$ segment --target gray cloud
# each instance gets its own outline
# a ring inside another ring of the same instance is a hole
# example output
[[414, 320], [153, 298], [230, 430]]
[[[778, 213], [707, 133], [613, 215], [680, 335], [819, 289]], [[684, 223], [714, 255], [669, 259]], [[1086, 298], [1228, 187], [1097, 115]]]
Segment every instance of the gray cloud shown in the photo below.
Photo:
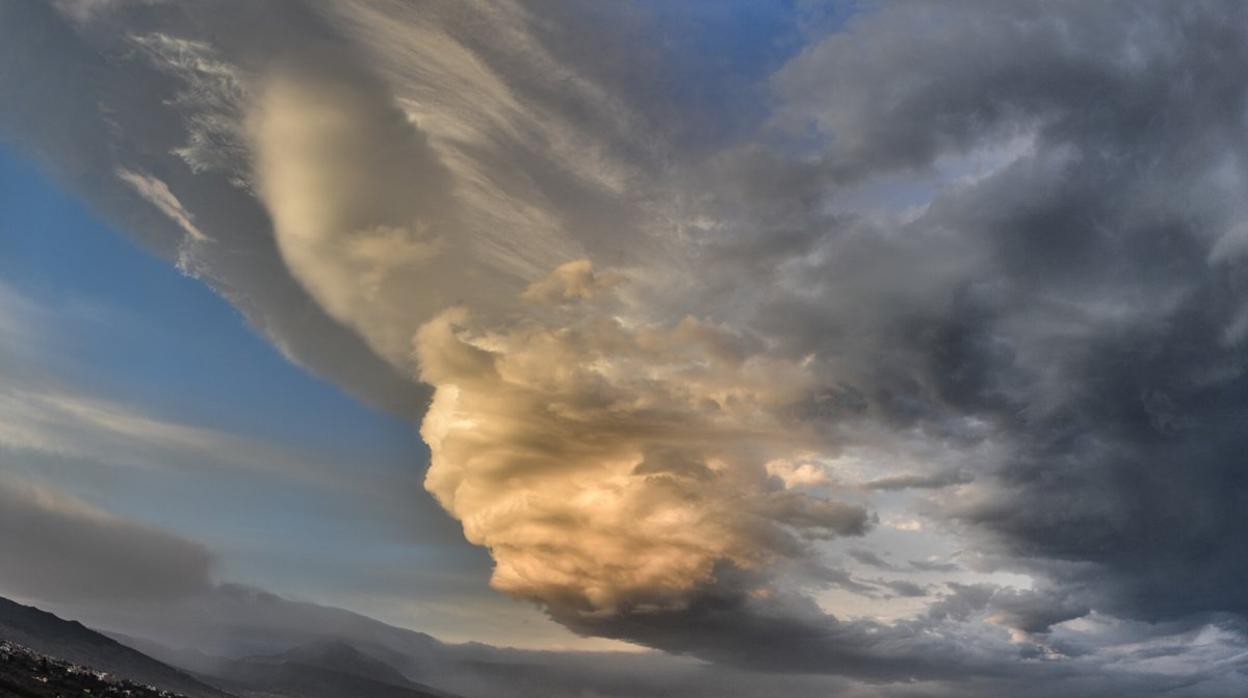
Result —
[[[933, 10], [923, 6], [891, 7], [863, 20], [856, 35], [838, 37], [804, 55], [784, 75], [785, 86], [818, 80], [837, 101], [804, 107], [839, 140], [828, 160], [875, 172], [930, 165], [942, 154], [959, 153], [1009, 134], [1030, 133], [1035, 140], [1027, 154], [973, 184], [936, 199], [912, 228], [956, 230], [991, 256], [954, 288], [951, 307], [930, 319], [933, 340], [916, 348], [931, 358], [934, 409], [950, 408], [993, 420], [1015, 447], [984, 488], [949, 500], [955, 516], [985, 532], [1025, 567], [1053, 575], [1093, 605], [1149, 620], [1207, 611], [1244, 611], [1245, 552], [1235, 519], [1247, 493], [1237, 463], [1241, 431], [1230, 426], [1244, 415], [1238, 324], [1242, 307], [1236, 289], [1242, 258], [1220, 256], [1240, 214], [1242, 104], [1248, 84], [1226, 68], [1243, 52], [1241, 6], [1201, 2], [1176, 13], [1166, 5], [1109, 5], [1005, 8], [957, 4], [929, 31], [917, 27]], [[884, 77], [904, 74], [903, 65], [921, 65], [925, 80], [897, 85]], [[846, 61], [859, 40], [878, 47]], [[892, 90], [888, 109], [881, 106], [885, 84]]]
[[[1245, 550], [1236, 515], [1248, 492], [1240, 473], [1243, 363], [1237, 358], [1242, 340], [1239, 248], [1244, 82], [1232, 66], [1242, 57], [1242, 8], [1233, 4], [1083, 4], [900, 3], [877, 8], [804, 53], [778, 75], [779, 128], [812, 125], [827, 139], [821, 162], [789, 164], [752, 149], [721, 160], [719, 217], [729, 227], [702, 252], [714, 308], [756, 308], [752, 326], [796, 354], [811, 352], [824, 362], [837, 399], [816, 412], [833, 430], [864, 417], [953, 444], [955, 454], [995, 441], [994, 457], [923, 475], [897, 474], [871, 480], [879, 490], [961, 483], [956, 492], [932, 494], [935, 516], [949, 518], [975, 546], [996, 554], [988, 568], [1033, 574], [1063, 589], [1059, 596], [996, 597], [994, 610], [1003, 623], [1030, 633], [1093, 609], [1152, 621], [1210, 612], [1244, 612]], [[903, 218], [885, 219], [874, 211], [832, 214], [839, 196], [853, 204], [854, 187], [875, 187], [887, 201], [908, 181], [921, 183], [919, 205]]]
[[199, 544], [155, 528], [120, 519], [61, 493], [7, 476], [0, 483], [0, 555], [7, 563], [0, 567], [0, 590], [29, 599], [76, 603], [109, 603], [139, 599], [166, 599], [195, 594], [212, 586], [213, 556]]
[[934, 489], [969, 483], [973, 478], [967, 473], [955, 470], [925, 475], [907, 473], [870, 480], [862, 485], [865, 489], [878, 490], [923, 489]]

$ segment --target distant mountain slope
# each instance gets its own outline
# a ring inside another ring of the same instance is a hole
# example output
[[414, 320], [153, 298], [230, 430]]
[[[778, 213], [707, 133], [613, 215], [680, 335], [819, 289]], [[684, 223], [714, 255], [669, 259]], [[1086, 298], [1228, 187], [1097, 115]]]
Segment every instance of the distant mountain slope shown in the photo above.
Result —
[[117, 634], [119, 640], [169, 664], [177, 666], [246, 698], [254, 696], [269, 698], [455, 698], [451, 694], [411, 681], [390, 664], [361, 650], [349, 642], [336, 638], [317, 640], [278, 654], [232, 659], [212, 656], [192, 650], [172, 650], [152, 642]]
[[238, 660], [225, 663], [222, 673], [212, 678], [244, 697], [267, 698], [343, 698], [349, 696], [353, 698], [445, 698], [446, 694], [413, 686], [405, 687], [307, 664], [283, 662], [275, 663]]
[[[425, 664], [435, 669], [443, 664], [448, 646], [427, 634], [394, 626], [344, 609], [288, 599], [261, 590], [233, 584], [222, 584], [209, 591], [181, 601], [120, 610], [114, 615], [107, 609], [96, 608], [87, 622], [90, 626], [147, 640], [169, 648], [191, 647], [213, 656], [236, 658], [276, 654], [331, 636], [345, 640], [352, 645], [386, 661], [408, 676], [419, 676]], [[373, 651], [376, 646], [385, 647], [412, 665], [399, 665], [389, 657]]]
[[326, 639], [302, 645], [282, 654], [269, 657], [256, 657], [248, 660], [252, 662], [263, 662], [310, 666], [393, 685], [408, 688], [416, 686], [393, 666], [375, 657], [371, 656], [344, 640], [338, 639]]
[[38, 653], [76, 664], [87, 666], [119, 676], [140, 684], [147, 684], [194, 698], [231, 698], [229, 694], [214, 688], [182, 672], [121, 644], [76, 622], [64, 620], [50, 613], [0, 597], [0, 638], [26, 647]]

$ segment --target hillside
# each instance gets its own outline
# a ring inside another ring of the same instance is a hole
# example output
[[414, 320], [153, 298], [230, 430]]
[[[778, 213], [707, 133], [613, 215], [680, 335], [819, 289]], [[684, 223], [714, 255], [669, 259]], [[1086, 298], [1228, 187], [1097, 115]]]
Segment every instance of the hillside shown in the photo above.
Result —
[[231, 698], [229, 694], [214, 688], [182, 672], [117, 642], [74, 621], [68, 621], [36, 608], [0, 598], [0, 639], [27, 648], [31, 651], [72, 664], [86, 666], [124, 678], [139, 684], [149, 685], [194, 698]]
[[84, 695], [121, 698], [187, 698], [181, 694], [172, 694], [164, 690], [140, 684], [93, 669], [52, 658], [11, 642], [0, 640], [0, 695], [18, 698], [57, 698], [68, 695]]
[[174, 651], [134, 638], [121, 638], [147, 653], [192, 672], [243, 697], [262, 696], [269, 698], [338, 698], [344, 696], [359, 698], [453, 698], [448, 694], [410, 680], [391, 665], [341, 639], [327, 639], [310, 642], [282, 653], [237, 659], [215, 657], [192, 651]]

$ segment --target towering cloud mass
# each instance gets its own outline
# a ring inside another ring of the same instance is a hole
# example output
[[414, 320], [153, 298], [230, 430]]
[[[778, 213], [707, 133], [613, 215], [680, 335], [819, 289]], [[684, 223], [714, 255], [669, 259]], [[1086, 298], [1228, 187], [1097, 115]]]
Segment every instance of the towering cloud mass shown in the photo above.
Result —
[[[1030, 686], [1090, 692], [1114, 685], [1232, 695], [1242, 684], [1243, 613], [1248, 612], [1245, 441], [1245, 147], [1248, 17], [1239, 3], [881, 3], [831, 33], [810, 26], [805, 47], [756, 87], [770, 102], [746, 134], [689, 128], [707, 109], [663, 88], [661, 67], [688, 59], [678, 47], [623, 63], [618, 52], [651, 31], [643, 10], [552, 3], [373, 2], [241, 8], [254, 28], [238, 34], [202, 5], [62, 3], [62, 18], [8, 4], [3, 11], [56, 37], [28, 52], [63, 73], [100, 61], [99, 112], [60, 128], [109, 141], [111, 151], [69, 156], [18, 110], [3, 121], [110, 211], [142, 206], [125, 221], [241, 305], [289, 354], [375, 400], [418, 418], [432, 457], [425, 486], [495, 560], [494, 587], [538, 604], [573, 629], [744, 665], [890, 680], [974, 678], [979, 689], [1024, 676]], [[1172, 638], [1216, 627], [1218, 647], [1189, 656]]]
[[[807, 539], [863, 533], [869, 519], [861, 506], [807, 496], [769, 479], [765, 465], [820, 450], [820, 436], [786, 413], [801, 401], [811, 381], [800, 363], [770, 359], [741, 337], [689, 318], [672, 327], [626, 324], [580, 296], [592, 295], [596, 285], [587, 266], [574, 261], [529, 288], [526, 297], [575, 298], [576, 307], [550, 309], [546, 322], [523, 320], [501, 332], [476, 329], [466, 311], [449, 311], [423, 326], [415, 341], [423, 379], [438, 387], [421, 431], [433, 454], [426, 487], [462, 522], [469, 541], [490, 547], [497, 563], [493, 581], [497, 588], [590, 616], [636, 609], [683, 609], [717, 578], [717, 565], [762, 572], [807, 555]], [[750, 592], [764, 596], [774, 591], [762, 584]]]

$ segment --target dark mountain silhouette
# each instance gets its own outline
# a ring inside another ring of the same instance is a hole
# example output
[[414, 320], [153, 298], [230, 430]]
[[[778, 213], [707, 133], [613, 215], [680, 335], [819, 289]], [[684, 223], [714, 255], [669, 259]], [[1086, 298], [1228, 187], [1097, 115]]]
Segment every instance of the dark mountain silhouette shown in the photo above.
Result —
[[145, 684], [193, 698], [231, 698], [228, 694], [76, 622], [62, 619], [50, 613], [0, 597], [0, 638], [51, 658], [109, 673], [139, 684]]

